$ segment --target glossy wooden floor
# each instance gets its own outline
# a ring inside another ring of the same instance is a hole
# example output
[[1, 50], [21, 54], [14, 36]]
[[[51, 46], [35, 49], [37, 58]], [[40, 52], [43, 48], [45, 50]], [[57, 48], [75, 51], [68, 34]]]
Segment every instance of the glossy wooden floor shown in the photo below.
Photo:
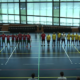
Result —
[[[45, 46], [41, 46], [41, 42], [40, 33], [37, 34], [37, 38], [36, 39], [34, 32], [33, 34], [31, 33], [32, 42], [31, 43], [31, 49], [29, 45], [28, 48], [26, 48], [26, 44], [17, 43], [14, 42], [13, 44], [11, 43], [10, 42], [11, 46], [7, 45], [7, 47], [5, 47], [5, 45], [2, 47], [1, 47], [0, 48], [0, 79], [9, 80], [9, 79], [12, 80], [27, 80], [30, 76], [31, 78], [31, 74], [34, 73], [36, 74], [36, 78], [38, 78], [40, 80], [57, 80], [57, 77], [61, 75], [58, 74], [62, 71], [64, 72], [64, 74], [68, 79], [69, 80], [76, 80], [76, 77], [79, 76], [80, 76], [80, 46], [77, 46], [76, 43], [73, 47], [73, 44], [67, 45], [67, 40], [66, 42], [66, 46], [64, 46], [64, 44], [57, 45], [57, 40], [56, 42], [56, 46], [52, 47], [52, 40], [51, 40], [49, 48], [47, 45], [47, 41], [45, 41]], [[1, 45], [2, 46], [2, 39], [1, 41]], [[51, 33], [50, 35], [52, 35]], [[11, 39], [10, 40], [11, 42]]]

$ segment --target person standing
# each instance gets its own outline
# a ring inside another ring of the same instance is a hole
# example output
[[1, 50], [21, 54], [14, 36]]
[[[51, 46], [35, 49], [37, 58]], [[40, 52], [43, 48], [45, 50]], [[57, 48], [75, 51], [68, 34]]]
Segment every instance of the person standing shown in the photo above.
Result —
[[7, 43], [6, 48], [9, 43], [10, 46], [10, 37], [12, 36], [8, 35], [6, 36], [7, 38]]
[[61, 39], [62, 37], [62, 43], [61, 44], [64, 42], [65, 47], [66, 46], [65, 39], [66, 36], [64, 32], [63, 33]]
[[80, 35], [78, 36], [79, 44], [80, 46]]
[[68, 78], [64, 77], [64, 73], [62, 72], [60, 72], [60, 78], [59, 76], [57, 80], [68, 80], [66, 79]]
[[12, 37], [12, 44], [14, 47], [14, 41], [15, 35], [13, 33], [11, 37]]
[[53, 43], [55, 47], [55, 44], [56, 36], [55, 31], [52, 36], [53, 42], [52, 47], [53, 45]]
[[59, 46], [60, 44], [61, 33], [58, 32], [57, 37], [57, 46], [59, 41]]
[[44, 47], [45, 45], [45, 36], [46, 36], [44, 32], [41, 34], [42, 40], [42, 45], [40, 46], [43, 46], [43, 41], [44, 43]]
[[17, 34], [15, 35], [16, 45], [18, 42], [18, 35]]
[[71, 36], [72, 40], [71, 41], [72, 44], [72, 41], [74, 46], [74, 36], [75, 38], [74, 32]]
[[18, 37], [19, 39], [19, 43], [23, 44], [22, 43], [22, 35], [19, 31]]
[[78, 47], [78, 37], [79, 37], [77, 33], [76, 32], [75, 38], [75, 42], [77, 45]]
[[51, 37], [48, 33], [47, 38], [47, 43], [49, 47]]
[[70, 44], [70, 37], [71, 37], [70, 33], [68, 33], [67, 38], [67, 45], [69, 41], [69, 46]]
[[23, 44], [26, 43], [26, 39], [27, 35], [26, 37], [25, 33], [22, 35], [23, 39]]
[[28, 46], [28, 42], [30, 45], [31, 48], [31, 37], [29, 33], [27, 35], [27, 48]]
[[0, 35], [1, 38], [2, 36], [2, 46], [5, 45], [5, 39], [6, 35], [3, 33], [4, 34]]
[[39, 80], [35, 78], [35, 74], [34, 73], [30, 76], [33, 77], [28, 79], [29, 80]]

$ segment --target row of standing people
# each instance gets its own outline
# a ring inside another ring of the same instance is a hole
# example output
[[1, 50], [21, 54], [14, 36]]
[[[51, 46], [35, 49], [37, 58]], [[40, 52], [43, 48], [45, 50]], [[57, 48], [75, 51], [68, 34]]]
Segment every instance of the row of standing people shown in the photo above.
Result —
[[[18, 43], [22, 42], [22, 36], [23, 38], [23, 42], [26, 43], [26, 36], [27, 38], [27, 46], [28, 48], [28, 44], [29, 42], [31, 48], [31, 44], [30, 41], [31, 37], [29, 33], [27, 35], [23, 34], [23, 36], [20, 32], [17, 36], [17, 33], [16, 35], [12, 34], [14, 35], [6, 35], [3, 33], [4, 34], [0, 35], [1, 38], [2, 36], [2, 46], [4, 42], [5, 45], [5, 37], [7, 37], [7, 44], [11, 43], [10, 42], [10, 37], [12, 37], [12, 43], [13, 43], [15, 39], [16, 43], [20, 42]], [[6, 44], [6, 46], [7, 46], [7, 45]]]
[[[75, 36], [73, 32], [73, 34], [67, 33], [69, 34], [65, 35], [64, 31], [63, 34], [62, 34], [58, 32], [57, 35], [58, 36], [56, 36], [55, 31], [52, 35], [52, 41], [53, 39], [52, 47], [54, 43], [54, 47], [55, 46], [55, 42], [57, 37], [57, 45], [59, 41], [59, 45], [60, 45], [60, 41], [61, 41], [61, 45], [62, 45], [63, 41], [66, 46], [65, 40], [67, 40], [67, 43], [71, 44], [70, 43], [70, 37], [71, 39], [71, 43], [75, 44], [74, 43], [74, 40], [78, 46], [78, 40], [80, 45], [80, 34], [79, 36], [76, 32]], [[48, 46], [49, 46], [51, 38], [51, 37], [48, 33], [47, 37], [45, 36], [47, 35], [43, 32], [41, 36], [42, 38], [42, 46], [44, 42], [44, 47], [45, 45], [45, 37], [47, 38], [47, 42]]]
[[[60, 41], [61, 39], [62, 43], [64, 42], [66, 46], [65, 39], [66, 36], [67, 38], [67, 43], [68, 41], [70, 45], [70, 36], [71, 38], [71, 44], [73, 42], [74, 45], [74, 38], [76, 43], [77, 43], [78, 46], [78, 40], [80, 44], [80, 35], [77, 34], [77, 32], [75, 36], [73, 32], [73, 34], [67, 33], [69, 34], [65, 35], [64, 31], [63, 34], [62, 34], [58, 32], [57, 35], [57, 36], [56, 36], [55, 31], [52, 36], [53, 43], [52, 46], [54, 43], [54, 47], [55, 45], [56, 37], [57, 37], [57, 43], [58, 45], [58, 41], [60, 45]], [[18, 35], [6, 35], [3, 33], [4, 34], [0, 35], [1, 38], [2, 36], [2, 45], [4, 41], [5, 44], [5, 37], [7, 37], [7, 43], [11, 42], [10, 41], [10, 37], [12, 37], [12, 42], [14, 42], [14, 37], [16, 41], [16, 43], [19, 42], [17, 41], [22, 42], [22, 36], [23, 38], [23, 42], [26, 42], [26, 36], [27, 38], [27, 46], [28, 48], [28, 44], [29, 42], [31, 48], [31, 41], [30, 43], [31, 37], [29, 33], [27, 35], [23, 34], [23, 36], [20, 32]], [[43, 32], [41, 35], [42, 39], [42, 46], [44, 41], [44, 47], [45, 45], [45, 36], [47, 39], [47, 42], [48, 46], [49, 46], [51, 38], [51, 37], [48, 33], [47, 38], [46, 36], [47, 35]], [[18, 40], [18, 39], [19, 39], [20, 40]]]

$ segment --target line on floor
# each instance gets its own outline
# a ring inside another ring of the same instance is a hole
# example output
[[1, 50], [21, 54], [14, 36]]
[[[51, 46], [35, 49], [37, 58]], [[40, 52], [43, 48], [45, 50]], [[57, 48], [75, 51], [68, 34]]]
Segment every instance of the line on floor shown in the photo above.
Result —
[[[15, 54], [39, 54], [37, 53], [12, 53]], [[65, 54], [63, 53], [40, 53], [43, 54]], [[66, 52], [69, 53], [79, 53], [77, 52]], [[0, 53], [1, 54], [12, 54], [10, 53]]]
[[[13, 57], [10, 59], [27, 59], [32, 58], [37, 59], [38, 57]], [[63, 58], [61, 59], [69, 58], [67, 57], [39, 57], [41, 58]], [[10, 57], [0, 57], [0, 59], [8, 59]], [[69, 57], [70, 58], [80, 58], [80, 57]]]
[[5, 47], [5, 45], [1, 50], [0, 52], [2, 52]]
[[77, 51], [79, 54], [80, 52], [75, 46], [76, 45], [72, 45]]
[[[25, 78], [32, 78], [30, 77], [0, 77], [0, 79], [25, 79], [23, 78], [27, 79]], [[67, 78], [77, 78], [77, 76], [64, 76]], [[59, 78], [57, 77], [39, 77], [40, 78]], [[37, 77], [35, 77], [35, 78], [39, 78]]]
[[66, 51], [63, 47], [62, 45], [62, 47], [66, 54], [68, 58], [71, 63], [72, 64], [73, 64], [69, 56]]
[[[39, 70], [37, 69], [0, 69], [0, 71], [21, 71], [34, 70]], [[80, 70], [79, 68], [75, 69], [39, 69], [42, 70]]]
[[[42, 64], [39, 65], [43, 65], [54, 65], [54, 63], [50, 63], [44, 64], [46, 63]], [[39, 64], [22, 64], [25, 65], [37, 65]]]
[[16, 48], [19, 43], [17, 43], [17, 44], [9, 57], [5, 64], [6, 66], [9, 60], [12, 56], [12, 55]]

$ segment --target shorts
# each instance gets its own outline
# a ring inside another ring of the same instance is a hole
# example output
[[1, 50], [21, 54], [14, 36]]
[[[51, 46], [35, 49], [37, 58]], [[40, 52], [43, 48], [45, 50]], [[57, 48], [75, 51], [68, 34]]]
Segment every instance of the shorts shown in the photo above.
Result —
[[30, 40], [27, 40], [27, 43], [30, 43]]
[[42, 39], [42, 41], [45, 41], [45, 39]]
[[71, 41], [74, 42], [74, 40]]
[[26, 40], [23, 40], [23, 42], [26, 42]]
[[77, 42], [79, 40], [74, 40]]
[[52, 41], [55, 42], [55, 40]]
[[8, 41], [7, 39], [7, 43], [10, 43], [9, 39]]
[[51, 40], [47, 40], [48, 44], [50, 41]]
[[67, 40], [67, 43], [69, 41], [70, 43], [70, 40]]
[[62, 39], [62, 43], [64, 41], [65, 43], [65, 39]]
[[22, 42], [22, 40], [19, 40], [19, 42]]
[[14, 40], [11, 41], [14, 42]]
[[18, 42], [18, 40], [15, 41]]
[[56, 39], [59, 41], [60, 41], [60, 38]]
[[5, 40], [2, 40], [2, 42], [5, 42]]

